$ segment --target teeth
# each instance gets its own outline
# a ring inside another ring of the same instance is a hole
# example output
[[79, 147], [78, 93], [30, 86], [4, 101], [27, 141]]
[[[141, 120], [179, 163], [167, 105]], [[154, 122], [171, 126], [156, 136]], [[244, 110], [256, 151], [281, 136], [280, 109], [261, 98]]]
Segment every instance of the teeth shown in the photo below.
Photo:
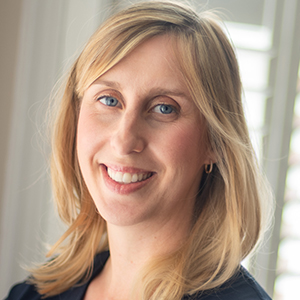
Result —
[[115, 181], [120, 182], [124, 181], [123, 180], [123, 174], [120, 172], [116, 172], [115, 175]]
[[151, 172], [147, 173], [134, 173], [134, 174], [118, 172], [114, 171], [111, 169], [107, 168], [107, 172], [110, 178], [111, 178], [115, 181], [116, 181], [120, 183], [128, 184], [134, 182], [142, 181], [150, 177], [151, 176]]
[[131, 180], [131, 182], [137, 182], [138, 180], [138, 175], [137, 174], [133, 174]]
[[127, 173], [124, 173], [123, 178], [122, 182], [123, 181], [125, 183], [130, 183], [132, 181], [132, 177], [131, 174]]

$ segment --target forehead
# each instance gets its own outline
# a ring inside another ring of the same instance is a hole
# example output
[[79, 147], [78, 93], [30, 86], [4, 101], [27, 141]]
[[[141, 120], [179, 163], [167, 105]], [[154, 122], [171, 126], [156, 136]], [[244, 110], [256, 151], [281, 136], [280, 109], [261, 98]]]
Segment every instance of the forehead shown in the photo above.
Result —
[[161, 35], [159, 36], [153, 37], [139, 45], [126, 56], [119, 61], [118, 63], [105, 73], [99, 77], [97, 81], [108, 82], [112, 83], [116, 86], [121, 84], [123, 80], [127, 81], [130, 77], [130, 85], [137, 85], [149, 87], [149, 83], [152, 87], [154, 86], [163, 87], [169, 89], [177, 89], [186, 90], [186, 85], [182, 74], [179, 68], [175, 52], [175, 48], [174, 37], [167, 35]]
[[175, 45], [175, 39], [172, 35], [166, 34], [155, 36], [150, 38], [143, 42], [132, 50], [129, 54], [122, 59], [121, 62], [125, 62], [132, 59], [136, 60], [149, 61], [153, 60], [153, 58], [161, 59], [161, 62], [172, 63], [176, 62], [174, 49]]

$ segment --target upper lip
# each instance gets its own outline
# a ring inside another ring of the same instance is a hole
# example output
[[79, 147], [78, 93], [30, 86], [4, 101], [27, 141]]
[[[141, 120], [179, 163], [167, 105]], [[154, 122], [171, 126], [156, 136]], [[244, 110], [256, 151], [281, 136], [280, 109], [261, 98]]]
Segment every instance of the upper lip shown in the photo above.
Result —
[[155, 173], [152, 171], [143, 169], [129, 166], [125, 166], [110, 164], [102, 164], [107, 168], [108, 168], [117, 172], [128, 173], [132, 174], [139, 173]]

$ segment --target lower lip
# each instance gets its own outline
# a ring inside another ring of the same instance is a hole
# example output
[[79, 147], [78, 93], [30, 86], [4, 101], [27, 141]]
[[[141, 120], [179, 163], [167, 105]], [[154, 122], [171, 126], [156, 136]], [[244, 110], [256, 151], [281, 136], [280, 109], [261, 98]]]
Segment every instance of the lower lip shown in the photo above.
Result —
[[136, 191], [147, 185], [154, 175], [140, 182], [136, 182], [127, 184], [117, 182], [108, 176], [107, 169], [108, 168], [104, 165], [100, 165], [101, 172], [103, 176], [104, 181], [107, 187], [112, 191], [119, 194], [123, 195], [127, 195]]

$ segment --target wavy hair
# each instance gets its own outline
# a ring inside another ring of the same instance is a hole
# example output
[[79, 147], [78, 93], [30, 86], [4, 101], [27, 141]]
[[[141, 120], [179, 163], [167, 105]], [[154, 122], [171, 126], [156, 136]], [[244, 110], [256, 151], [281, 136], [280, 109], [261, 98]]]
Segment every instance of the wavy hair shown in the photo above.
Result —
[[108, 248], [106, 223], [97, 210], [81, 175], [76, 152], [76, 139], [77, 121], [82, 97], [85, 90], [100, 76], [110, 69], [139, 45], [155, 36], [166, 34], [174, 37], [176, 54], [179, 67], [192, 98], [207, 123], [207, 133], [210, 146], [216, 158], [212, 173], [203, 175], [195, 205], [193, 226], [190, 234], [184, 245], [174, 252], [150, 262], [139, 277], [138, 284], [142, 292], [141, 299], [181, 299], [184, 294], [191, 294], [219, 286], [233, 275], [241, 262], [256, 246], [264, 229], [264, 205], [270, 198], [268, 187], [258, 165], [250, 139], [244, 116], [241, 98], [242, 89], [237, 62], [233, 48], [220, 26], [218, 18], [211, 12], [205, 11], [198, 14], [189, 7], [172, 2], [154, 1], [136, 4], [112, 16], [93, 35], [71, 69], [53, 126], [51, 169], [54, 195], [60, 217], [70, 227], [53, 247], [48, 255], [56, 254], [52, 260], [32, 271], [31, 282], [35, 283], [40, 293], [49, 296], [61, 293], [79, 282], [84, 282], [91, 275], [93, 259], [96, 254]]

